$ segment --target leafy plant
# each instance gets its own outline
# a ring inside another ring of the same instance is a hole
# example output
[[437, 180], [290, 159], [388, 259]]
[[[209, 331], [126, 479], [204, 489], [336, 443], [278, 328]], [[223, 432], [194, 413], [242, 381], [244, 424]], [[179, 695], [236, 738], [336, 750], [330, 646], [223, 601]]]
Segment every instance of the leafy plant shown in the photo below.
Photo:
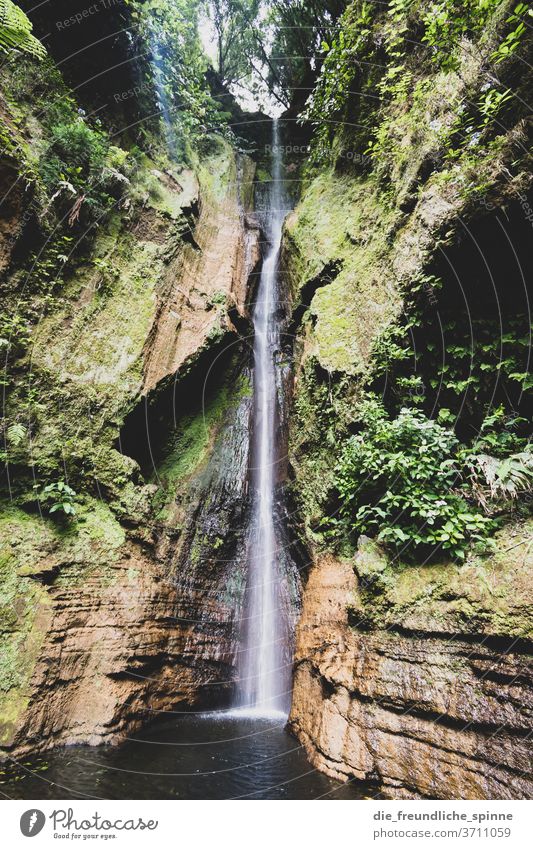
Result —
[[491, 58], [498, 64], [500, 63], [516, 52], [527, 30], [527, 26], [525, 22], [527, 17], [533, 18], [533, 10], [525, 3], [519, 3], [514, 9], [512, 14], [505, 22], [517, 25], [509, 32], [493, 54]]
[[50, 293], [56, 284], [60, 281], [72, 254], [72, 245], [73, 237], [58, 233], [54, 239], [48, 242], [38, 254], [31, 254], [29, 258], [29, 278], [33, 284], [32, 288], [42, 293]]
[[406, 557], [417, 552], [431, 557], [443, 549], [455, 558], [463, 559], [469, 542], [482, 542], [494, 525], [490, 519], [469, 506], [457, 490], [461, 480], [461, 469], [457, 459], [458, 441], [452, 432], [414, 409], [403, 408], [395, 419], [389, 419], [380, 401], [372, 398], [361, 405], [360, 416], [363, 430], [345, 443], [336, 470], [336, 486], [341, 502], [340, 517], [351, 532], [375, 534], [378, 539]]
[[433, 61], [437, 63], [443, 70], [456, 70], [459, 63], [459, 57], [458, 50], [461, 38], [474, 36], [482, 30], [488, 18], [501, 0], [441, 0], [430, 5], [423, 17], [425, 32], [422, 41], [426, 43], [430, 49]]
[[0, 351], [5, 362], [6, 353], [12, 356], [20, 355], [26, 349], [30, 339], [30, 329], [27, 320], [18, 313], [11, 315], [4, 313], [0, 313]]
[[[375, 173], [380, 176], [403, 164], [403, 157], [411, 155], [411, 148], [403, 143], [404, 128], [415, 133], [427, 122], [428, 104], [437, 105], [432, 95], [436, 73], [449, 75], [460, 73], [464, 57], [469, 55], [474, 45], [482, 53], [486, 31], [501, 32], [502, 44], [486, 61], [496, 64], [517, 51], [522, 44], [531, 12], [524, 3], [518, 4], [510, 18], [502, 22], [497, 14], [502, 0], [393, 0], [386, 4], [374, 4], [359, 0], [352, 0], [339, 19], [337, 33], [333, 39], [322, 43], [323, 63], [314, 88], [300, 119], [311, 122], [315, 130], [311, 153], [317, 162], [325, 147], [334, 150], [343, 134], [349, 133], [350, 141], [363, 145], [364, 153], [369, 156]], [[488, 148], [501, 126], [513, 96], [510, 88], [499, 91], [493, 88], [468, 101], [452, 104], [456, 121], [451, 123], [445, 109], [431, 123], [424, 136], [430, 141], [433, 132], [435, 145], [443, 147], [450, 159], [457, 158], [481, 142]], [[515, 27], [504, 36], [506, 24]], [[494, 73], [490, 77], [499, 86]]]
[[[503, 333], [497, 319], [480, 317], [465, 322], [441, 305], [433, 296], [441, 287], [433, 282], [436, 278], [428, 277], [421, 287], [415, 285], [409, 293], [411, 300], [401, 324], [386, 330], [374, 348], [373, 391], [385, 393], [386, 407], [396, 413], [401, 406], [419, 405], [428, 413], [437, 408], [450, 410], [461, 438], [469, 442], [474, 438], [484, 439], [475, 451], [501, 456], [521, 450], [528, 423], [516, 413], [504, 412], [512, 408], [521, 409], [533, 384], [528, 365], [530, 346], [530, 327], [528, 315], [517, 314], [506, 320]], [[442, 330], [440, 338], [429, 332], [437, 302]], [[482, 412], [494, 404], [490, 415], [484, 417]]]
[[317, 159], [323, 148], [329, 145], [341, 112], [345, 109], [361, 62], [365, 60], [373, 50], [372, 29], [375, 13], [374, 4], [365, 1], [352, 3], [340, 19], [338, 32], [330, 43], [323, 41], [321, 46], [324, 54], [323, 66], [314, 89], [308, 100], [305, 110], [299, 120], [311, 122], [316, 128], [314, 147], [314, 154]]
[[466, 450], [465, 456], [479, 454], [490, 454], [492, 457], [502, 459], [514, 453], [519, 453], [527, 447], [525, 438], [519, 434], [523, 428], [528, 425], [527, 419], [515, 413], [507, 413], [502, 404], [484, 418], [478, 433], [470, 448]]
[[121, 196], [129, 180], [116, 166], [118, 149], [110, 145], [107, 135], [97, 127], [92, 127], [80, 116], [61, 119], [50, 127], [50, 138], [40, 161], [39, 170], [51, 195], [50, 203], [55, 202], [68, 220], [70, 227], [83, 217], [85, 226], [91, 220], [97, 219], [107, 212]]
[[482, 95], [478, 105], [479, 111], [482, 117], [481, 124], [484, 128], [496, 118], [505, 103], [512, 99], [512, 93], [510, 88], [504, 91], [498, 91], [495, 89], [490, 89]]
[[485, 454], [467, 456], [466, 461], [471, 473], [471, 484], [475, 496], [486, 512], [490, 512], [499, 506], [497, 502], [502, 502], [515, 500], [520, 496], [529, 495], [533, 490], [533, 454], [528, 447], [528, 450], [513, 454], [503, 459]]
[[9, 426], [7, 430], [7, 439], [9, 444], [14, 447], [17, 447], [22, 444], [26, 437], [27, 433], [25, 426], [20, 423], [16, 422]]
[[44, 486], [41, 490], [38, 484], [34, 487], [39, 490], [38, 497], [40, 502], [47, 507], [49, 514], [60, 513], [69, 518], [76, 515], [75, 501], [76, 497], [76, 493], [65, 481], [57, 481]]

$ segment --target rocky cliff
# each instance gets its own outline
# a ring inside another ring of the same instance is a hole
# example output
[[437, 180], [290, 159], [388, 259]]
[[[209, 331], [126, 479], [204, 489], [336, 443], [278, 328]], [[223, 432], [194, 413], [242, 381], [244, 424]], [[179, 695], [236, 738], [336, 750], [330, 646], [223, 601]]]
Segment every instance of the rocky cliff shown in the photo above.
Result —
[[[55, 744], [116, 739], [156, 713], [205, 697], [200, 685], [223, 681], [222, 691], [231, 687], [236, 637], [232, 624], [242, 586], [227, 587], [224, 552], [242, 524], [235, 514], [246, 510], [248, 377], [247, 304], [249, 279], [259, 260], [259, 229], [249, 214], [254, 164], [220, 138], [207, 139], [202, 159], [178, 165], [161, 153], [122, 152], [131, 163], [127, 193], [82, 249], [59, 227], [48, 237], [48, 250], [66, 249], [60, 288], [53, 282], [43, 300], [49, 265], [45, 248], [28, 270], [22, 260], [37, 240], [36, 212], [46, 219], [44, 190], [34, 160], [43, 136], [35, 93], [26, 77], [12, 88], [27, 105], [23, 120], [19, 101], [2, 102], [6, 144], [2, 162], [5, 194], [9, 199], [1, 231], [6, 317], [19, 314], [32, 342], [9, 349], [14, 388], [8, 397], [6, 430], [22, 437], [7, 440], [8, 467], [1, 521], [2, 638], [0, 695], [2, 745], [12, 751], [35, 750]], [[58, 474], [76, 488], [76, 519], [57, 519], [35, 501], [43, 477], [54, 480]], [[35, 84], [68, 101], [69, 96], [50, 65]], [[236, 435], [219, 446], [220, 429]]]
[[[311, 563], [297, 638], [291, 727], [317, 767], [338, 778], [362, 780], [389, 798], [519, 798], [531, 796], [531, 599], [531, 524], [506, 516], [503, 530], [492, 539], [494, 554], [469, 553], [462, 566], [442, 556], [418, 566], [364, 538], [340, 536], [335, 471], [341, 442], [358, 429], [357, 404], [366, 390], [378, 393], [391, 408], [418, 405], [435, 417], [443, 406], [451, 413], [466, 441], [498, 398], [502, 383], [488, 380], [486, 395], [474, 385], [476, 338], [484, 326], [496, 341], [510, 331], [509, 322], [523, 313], [528, 328], [527, 279], [531, 271], [524, 247], [530, 239], [530, 170], [527, 158], [527, 119], [512, 109], [486, 147], [480, 135], [462, 135], [450, 157], [445, 132], [489, 85], [487, 63], [497, 42], [503, 11], [475, 48], [464, 40], [454, 69], [431, 71], [415, 46], [408, 95], [391, 87], [390, 100], [378, 107], [368, 100], [376, 82], [364, 63], [352, 70], [351, 98], [324, 101], [337, 104], [339, 125], [323, 131], [333, 137], [327, 156], [319, 149], [299, 203], [286, 225], [283, 268], [292, 289], [295, 368], [289, 447], [292, 489]], [[345, 17], [345, 35], [372, 59], [390, 32], [386, 12], [372, 26], [355, 3]], [[394, 357], [403, 358], [396, 348], [383, 369], [379, 359], [385, 346], [394, 344], [398, 327], [404, 333], [416, 378], [404, 371], [398, 383]], [[464, 348], [470, 356], [462, 384], [455, 383], [445, 372], [462, 357], [463, 317], [472, 331]], [[370, 144], [366, 158], [360, 146], [374, 109], [378, 152]], [[439, 352], [430, 374], [421, 367], [427, 349]], [[528, 410], [528, 392], [521, 392], [514, 410]], [[482, 365], [485, 374], [497, 375], [501, 365]], [[339, 63], [351, 53], [334, 46]], [[517, 83], [512, 66], [501, 73]], [[404, 24], [416, 26], [417, 11]]]
[[518, 526], [498, 539], [499, 553], [487, 561], [473, 561], [460, 568], [453, 564], [406, 568], [398, 573], [373, 543], [361, 540], [355, 562], [321, 555], [310, 572], [298, 634], [293, 701], [290, 724], [316, 766], [335, 778], [363, 781], [388, 798], [528, 798], [532, 791], [530, 726], [532, 685], [530, 591], [532, 561], [529, 549], [531, 526]]

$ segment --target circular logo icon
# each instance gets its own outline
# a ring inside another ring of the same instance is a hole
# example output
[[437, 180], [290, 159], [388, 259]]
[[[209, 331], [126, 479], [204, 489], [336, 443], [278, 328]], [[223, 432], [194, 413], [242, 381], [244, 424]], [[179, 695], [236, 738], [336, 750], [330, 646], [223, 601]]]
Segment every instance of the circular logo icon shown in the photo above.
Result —
[[20, 821], [20, 828], [23, 835], [27, 837], [32, 837], [38, 834], [44, 827], [46, 820], [45, 814], [41, 810], [35, 809], [30, 809], [22, 814]]

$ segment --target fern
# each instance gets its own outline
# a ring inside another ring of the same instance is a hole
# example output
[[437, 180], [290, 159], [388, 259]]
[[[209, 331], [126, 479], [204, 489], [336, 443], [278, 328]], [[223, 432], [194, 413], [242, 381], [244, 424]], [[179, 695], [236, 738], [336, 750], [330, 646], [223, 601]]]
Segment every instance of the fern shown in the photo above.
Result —
[[40, 41], [32, 35], [32, 24], [24, 12], [10, 0], [0, 0], [0, 53], [8, 53], [14, 50], [23, 52], [41, 61], [46, 55], [46, 50]]
[[14, 423], [8, 427], [7, 432], [7, 439], [11, 446], [16, 447], [20, 445], [24, 440], [27, 433], [26, 428], [22, 424], [18, 423]]
[[533, 488], [533, 455], [529, 450], [512, 455], [500, 463], [496, 473], [496, 479], [493, 485], [497, 492], [508, 497], [516, 498], [521, 494], [529, 493]]
[[471, 482], [475, 496], [485, 509], [489, 508], [489, 501], [503, 501], [514, 500], [533, 491], [533, 453], [528, 450], [510, 455], [503, 460], [486, 454], [471, 455], [468, 460], [468, 464], [471, 474]]

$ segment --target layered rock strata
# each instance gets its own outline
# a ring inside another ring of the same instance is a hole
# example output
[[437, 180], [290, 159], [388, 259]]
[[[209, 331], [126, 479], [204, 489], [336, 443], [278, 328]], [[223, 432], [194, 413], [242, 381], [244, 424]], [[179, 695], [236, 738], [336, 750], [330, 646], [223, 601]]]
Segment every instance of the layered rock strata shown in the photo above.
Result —
[[[78, 420], [78, 444], [83, 421], [99, 421], [99, 444], [93, 445], [91, 431], [83, 434], [101, 498], [84, 497], [75, 522], [63, 523], [13, 507], [3, 511], [1, 561], [4, 594], [1, 613], [4, 673], [0, 687], [1, 743], [13, 755], [64, 743], [95, 743], [120, 739], [139, 724], [177, 706], [213, 695], [202, 688], [214, 680], [231, 685], [235, 648], [234, 597], [223, 603], [228, 567], [224, 554], [237, 532], [246, 503], [248, 380], [243, 368], [247, 351], [233, 321], [245, 335], [248, 280], [259, 259], [259, 231], [247, 205], [253, 173], [253, 164], [220, 141], [215, 154], [203, 162], [197, 173], [153, 170], [149, 178], [159, 184], [157, 202], [148, 201], [133, 220], [113, 221], [112, 232], [99, 235], [94, 251], [116, 270], [112, 292], [102, 301], [90, 267], [65, 285], [62, 306], [38, 325], [32, 357], [38, 373], [57, 374], [64, 401], [56, 421], [53, 407], [35, 438], [35, 455], [40, 461], [57, 435], [45, 430], [63, 425], [65, 441]], [[173, 398], [161, 432], [169, 444], [141, 477], [135, 449], [147, 433], [134, 433], [122, 454], [111, 443], [128, 409], [144, 412], [145, 398], [156, 404], [170, 380]], [[199, 510], [204, 512], [203, 533], [211, 527], [212, 566], [191, 577], [206, 562], [194, 541]], [[183, 380], [188, 376], [205, 384], [206, 370], [218, 359], [217, 376], [192, 403]], [[94, 386], [98, 389], [98, 416], [85, 417]], [[219, 440], [220, 432], [236, 434], [234, 439]], [[231, 353], [220, 361], [221, 343]]]
[[528, 601], [533, 559], [527, 548], [527, 536], [532, 527], [525, 525], [497, 539], [502, 551], [488, 560], [472, 562], [464, 566], [408, 567], [398, 576], [382, 553], [369, 541], [363, 541], [354, 562], [326, 555], [318, 558], [309, 576], [297, 638], [294, 690], [290, 727], [302, 742], [313, 763], [335, 779], [366, 781], [375, 791], [391, 798], [497, 799], [529, 798], [533, 791], [531, 726], [533, 681], [532, 632]]

